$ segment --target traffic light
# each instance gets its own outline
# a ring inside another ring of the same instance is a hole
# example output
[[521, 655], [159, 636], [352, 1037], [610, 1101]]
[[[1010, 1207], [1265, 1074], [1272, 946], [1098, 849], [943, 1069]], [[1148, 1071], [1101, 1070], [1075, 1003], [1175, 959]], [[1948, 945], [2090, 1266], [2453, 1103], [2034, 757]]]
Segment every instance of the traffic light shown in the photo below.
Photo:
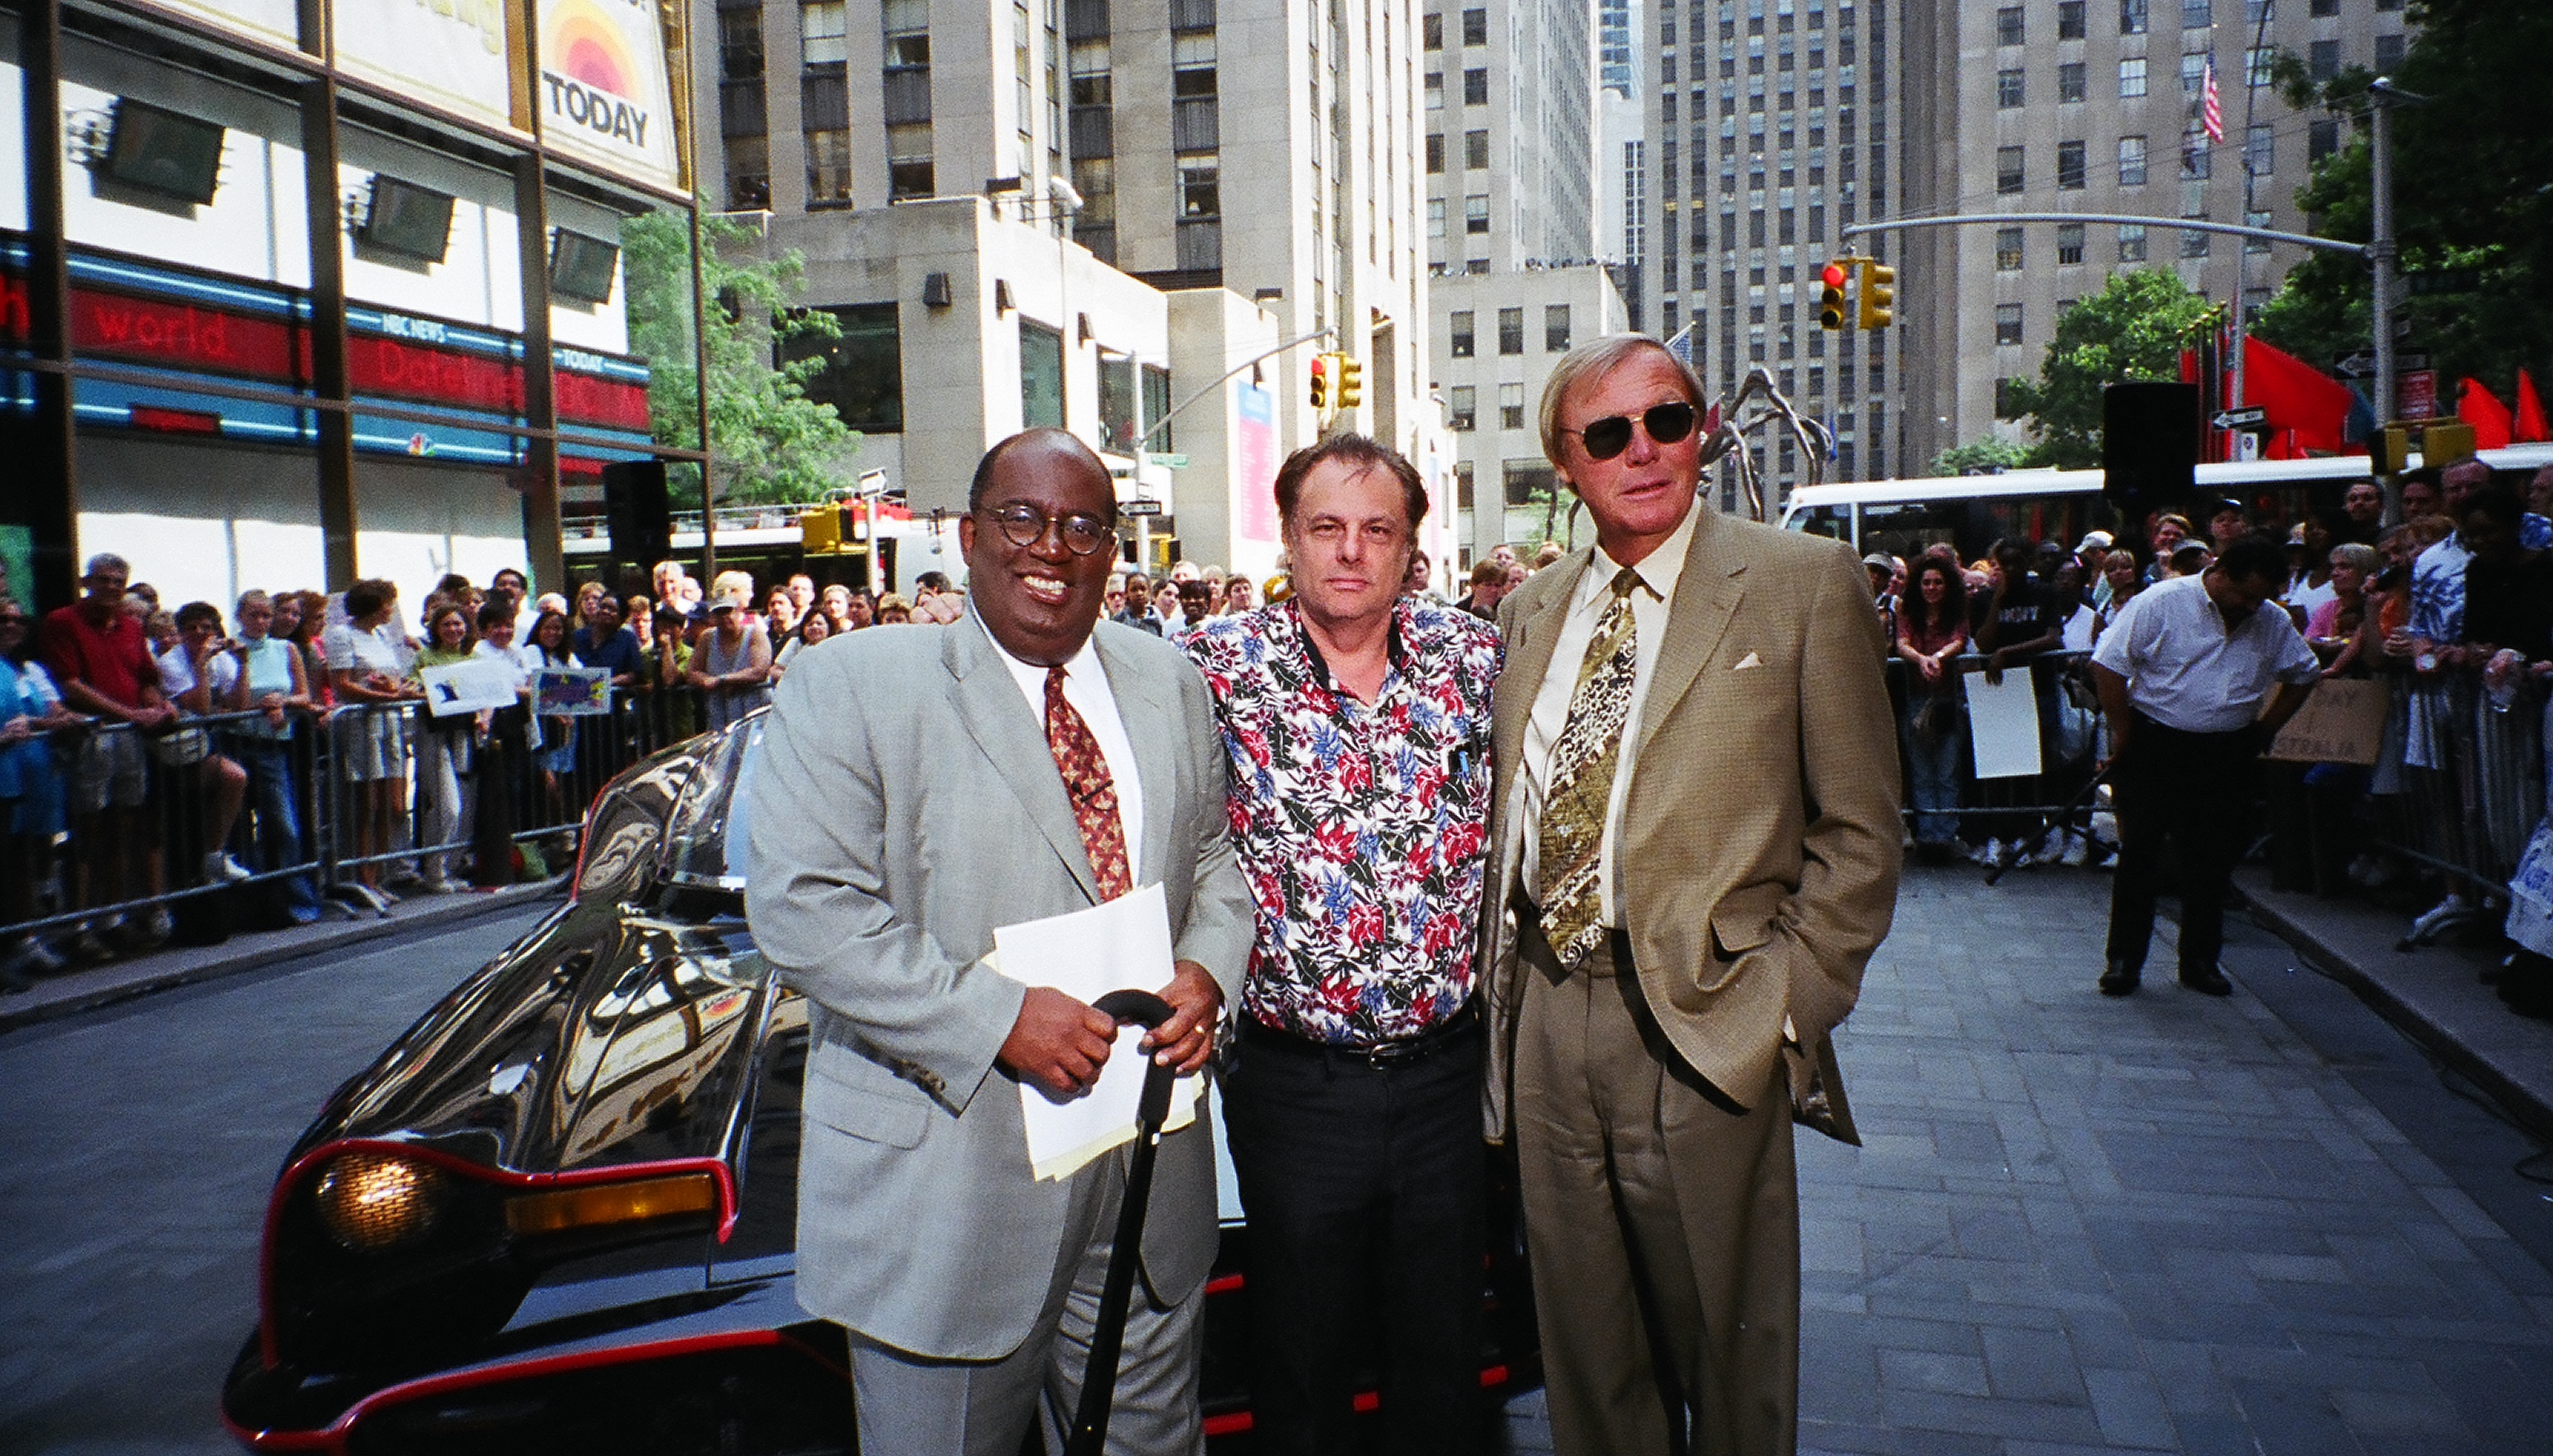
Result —
[[1310, 384], [1309, 401], [1312, 408], [1318, 410], [1327, 409], [1329, 397], [1327, 364], [1329, 355], [1315, 355], [1310, 362]]
[[1858, 325], [1862, 330], [1879, 330], [1889, 326], [1893, 318], [1893, 310], [1895, 270], [1874, 260], [1864, 262], [1860, 289]]
[[1849, 327], [1844, 290], [1850, 271], [1845, 261], [1838, 260], [1828, 262], [1820, 273], [1823, 284], [1819, 317], [1821, 328], [1832, 331], [1842, 330]]
[[1351, 355], [1342, 353], [1336, 356], [1337, 369], [1336, 402], [1340, 410], [1353, 409], [1360, 405], [1362, 397], [1361, 381], [1362, 371], [1361, 362]]

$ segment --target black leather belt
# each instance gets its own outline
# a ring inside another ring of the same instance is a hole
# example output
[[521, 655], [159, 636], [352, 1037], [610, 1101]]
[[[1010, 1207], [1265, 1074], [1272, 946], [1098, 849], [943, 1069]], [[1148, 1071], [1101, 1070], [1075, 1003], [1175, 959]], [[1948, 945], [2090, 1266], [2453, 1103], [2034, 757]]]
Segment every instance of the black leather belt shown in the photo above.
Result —
[[1406, 1067], [1481, 1034], [1482, 1022], [1476, 998], [1442, 1021], [1413, 1037], [1368, 1046], [1322, 1042], [1265, 1024], [1251, 1017], [1242, 1018], [1239, 1035], [1244, 1045], [1302, 1058], [1382, 1069]]

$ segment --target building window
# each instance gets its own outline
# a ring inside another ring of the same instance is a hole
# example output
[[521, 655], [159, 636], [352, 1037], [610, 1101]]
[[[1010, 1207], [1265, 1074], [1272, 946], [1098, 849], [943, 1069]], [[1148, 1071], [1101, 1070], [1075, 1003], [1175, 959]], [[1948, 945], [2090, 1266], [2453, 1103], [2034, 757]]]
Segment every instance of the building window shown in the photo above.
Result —
[[1499, 429], [1509, 431], [1525, 429], [1524, 386], [1519, 382], [1507, 382], [1499, 384]]
[[2213, 26], [2212, 0], [2181, 0], [2181, 25], [2184, 30], [2204, 30]]
[[846, 5], [839, 0], [813, 0], [801, 6], [801, 52], [803, 64], [843, 63], [847, 59]]
[[2060, 0], [2057, 9], [2057, 38], [2061, 40], [2084, 40], [2086, 33], [2086, 0]]
[[2181, 94], [2185, 100], [2195, 100], [2199, 95], [2208, 59], [2207, 52], [2187, 52], [2180, 57], [2180, 72]]
[[[1551, 496], [1557, 488], [1556, 473], [1547, 462], [1539, 458], [1508, 459], [1502, 462], [1502, 495], [1508, 505], [1528, 505]], [[1670, 311], [1668, 333], [1673, 333], [1673, 315]]]
[[2003, 47], [2017, 47], [2025, 44], [2025, 20], [2023, 7], [2016, 5], [1999, 7], [1996, 12], [1997, 45]]
[[[2212, 237], [2210, 233], [2193, 230], [2181, 230], [2179, 254], [2184, 259], [2202, 259], [2209, 256]], [[2203, 213], [2190, 213], [2185, 215], [2184, 220], [2203, 220]]]
[[1498, 309], [1498, 354], [1502, 356], [1517, 356], [1523, 354], [1524, 340], [1523, 307], [1507, 307]]
[[737, 211], [767, 210], [770, 206], [768, 139], [761, 137], [728, 138], [724, 144], [727, 178], [727, 207]]
[[932, 197], [936, 190], [931, 126], [926, 123], [887, 127], [890, 200]]
[[1468, 8], [1461, 12], [1462, 40], [1465, 47], [1479, 47], [1488, 45], [1488, 16], [1485, 8]]
[[2276, 58], [2280, 52], [2276, 47], [2250, 48], [2244, 52], [2246, 86], [2257, 89], [2273, 84]]
[[2023, 343], [2023, 305], [2017, 302], [1996, 304], [1994, 313], [1995, 327], [1995, 341], [1998, 346], [2017, 346]]
[[1445, 150], [1443, 134], [1431, 133], [1425, 137], [1425, 172], [1430, 175], [1438, 175], [1444, 172]]
[[2381, 73], [2389, 73], [2399, 67], [2403, 60], [2405, 52], [2405, 38], [2399, 34], [2383, 34], [2374, 38], [2375, 68]]
[[1444, 102], [1444, 78], [1441, 72], [1429, 72], [1423, 76], [1423, 85], [1425, 108], [1430, 111], [1443, 110]]
[[1484, 129], [1468, 130], [1465, 136], [1465, 167], [1470, 170], [1487, 170], [1490, 165], [1490, 133]]
[[1564, 353], [1571, 347], [1572, 325], [1572, 307], [1566, 303], [1545, 305], [1545, 353]]
[[1456, 484], [1456, 503], [1459, 510], [1471, 510], [1475, 508], [1475, 468], [1472, 462], [1456, 462], [1454, 468]]
[[2338, 121], [2326, 119], [2308, 123], [2307, 158], [2309, 166], [2338, 152], [2340, 134]]
[[2315, 81], [2329, 80], [2340, 68], [2340, 43], [2335, 40], [2317, 40], [2310, 43], [2308, 52], [2308, 72]]
[[1446, 202], [1442, 197], [1427, 199], [1427, 237], [1432, 240], [1442, 240], [1446, 235]]
[[2057, 186], [2062, 190], [2080, 190], [2086, 187], [2086, 143], [2079, 141], [2059, 143], [2057, 151]]
[[2148, 0], [2120, 0], [2119, 9], [2120, 22], [2119, 29], [2122, 35], [2144, 35], [2148, 29]]
[[804, 134], [807, 175], [807, 206], [812, 207], [847, 205], [852, 199], [849, 132], [845, 129], [807, 130]]
[[2024, 69], [2013, 67], [1999, 70], [1997, 74], [1996, 93], [1998, 109], [2016, 109], [2025, 105], [2025, 92]]
[[2146, 230], [2144, 224], [2120, 224], [2117, 229], [2117, 258], [2122, 262], [2144, 261], [2148, 256]]
[[1219, 192], [1219, 158], [1212, 156], [1179, 158], [1177, 168], [1177, 215], [1181, 222], [1220, 217]]
[[1449, 316], [1449, 350], [1451, 357], [1459, 359], [1474, 358], [1476, 350], [1476, 328], [1474, 311], [1453, 311]]
[[2026, 182], [2024, 149], [2018, 146], [1998, 148], [1996, 152], [1996, 192], [2002, 195], [2018, 194], [2024, 190]]
[[2084, 225], [2080, 223], [2058, 224], [2056, 235], [2057, 262], [2061, 265], [2081, 264], [2084, 260]]
[[1024, 428], [1063, 428], [1065, 421], [1063, 393], [1063, 340], [1061, 332], [1022, 317], [1018, 323], [1021, 392]]
[[1489, 197], [1485, 194], [1472, 194], [1466, 197], [1466, 234], [1486, 235], [1489, 231]]
[[2000, 271], [2017, 271], [2025, 266], [2025, 229], [2018, 227], [2002, 227], [1995, 231], [1995, 268]]
[[1488, 71], [1486, 67], [1465, 69], [1463, 77], [1464, 105], [1486, 105], [1489, 101]]
[[2255, 177], [2273, 176], [2275, 165], [2275, 135], [2273, 126], [2266, 124], [2255, 124], [2246, 129], [2245, 165], [2248, 173]]
[[2008, 421], [2020, 418], [2017, 386], [2025, 381], [2012, 377], [1998, 377], [1995, 382], [1995, 397], [1994, 410], [1995, 418]]
[[1432, 12], [1422, 16], [1422, 48], [1426, 51], [1434, 52], [1443, 50], [1444, 28], [1442, 14]]
[[1208, 152], [1218, 150], [1216, 41], [1214, 31], [1174, 34], [1172, 46], [1172, 148], [1175, 153]]
[[2184, 181], [2208, 179], [2212, 174], [2212, 154], [2204, 131], [2194, 127], [2182, 137], [2180, 176]]
[[718, 17], [720, 50], [721, 79], [730, 81], [755, 80], [762, 76], [766, 62], [761, 10], [757, 8], [722, 11]]
[[2118, 91], [2121, 98], [2136, 98], [2148, 95], [2148, 67], [2146, 57], [2126, 57], [2118, 61]]
[[1451, 387], [1448, 391], [1449, 428], [1455, 432], [1470, 432], [1476, 430], [1477, 392], [1474, 386], [1461, 385]]
[[2057, 66], [2057, 90], [2059, 103], [2081, 103], [2087, 99], [2086, 65], [2081, 62], [2063, 62]]
[[832, 405], [844, 425], [869, 433], [896, 433], [902, 430], [900, 358], [897, 305], [891, 302], [827, 308], [840, 328], [837, 337], [823, 339], [800, 335], [779, 346], [777, 364], [784, 366], [804, 361], [818, 361], [817, 366], [800, 376], [808, 398]]
[[[2247, 227], [2267, 230], [2273, 227], [2272, 214], [2263, 208], [2245, 212], [2245, 223]], [[2249, 254], [2267, 254], [2270, 250], [2270, 241], [2262, 238], [2245, 238], [2244, 251]]]
[[2120, 187], [2141, 187], [2148, 181], [2148, 140], [2142, 135], [2121, 137], [2117, 146], [2118, 179]]

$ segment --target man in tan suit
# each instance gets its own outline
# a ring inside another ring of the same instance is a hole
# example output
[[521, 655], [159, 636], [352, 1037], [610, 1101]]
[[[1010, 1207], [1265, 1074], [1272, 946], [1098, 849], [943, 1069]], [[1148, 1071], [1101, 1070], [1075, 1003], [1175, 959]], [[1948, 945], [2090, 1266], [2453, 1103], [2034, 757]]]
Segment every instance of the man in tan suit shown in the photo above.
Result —
[[1556, 1448], [1565, 1453], [1788, 1453], [1796, 1447], [1799, 1265], [1792, 1109], [1815, 1094], [1851, 1139], [1827, 1035], [1852, 1008], [1863, 968], [1891, 922], [1900, 857], [1898, 766], [1866, 577], [1843, 545], [1720, 516], [1698, 501], [1701, 387], [1655, 340], [1620, 335], [1578, 347], [1554, 370], [1540, 406], [1545, 451], [1594, 519], [1598, 543], [1537, 573], [1499, 606], [1507, 663], [1494, 702], [1494, 860], [1483, 936], [1491, 1026], [1487, 1128], [1493, 1141], [1515, 1140]]

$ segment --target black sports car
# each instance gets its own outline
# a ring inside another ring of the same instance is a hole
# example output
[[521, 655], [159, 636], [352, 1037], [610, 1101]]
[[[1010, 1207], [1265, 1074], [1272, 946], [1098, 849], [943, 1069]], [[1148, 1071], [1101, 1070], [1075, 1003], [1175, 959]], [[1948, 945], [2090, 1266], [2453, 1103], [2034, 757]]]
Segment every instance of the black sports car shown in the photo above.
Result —
[[[569, 901], [455, 989], [329, 1100], [286, 1157], [265, 1220], [260, 1325], [244, 1346], [221, 1397], [225, 1423], [252, 1449], [349, 1452], [825, 1452], [855, 1446], [842, 1332], [799, 1309], [793, 1289], [800, 1100], [808, 1032], [805, 1002], [768, 974], [742, 917], [740, 815], [761, 730], [758, 716], [659, 753], [607, 784], [589, 813]], [[1240, 1222], [1225, 1168], [1223, 1251], [1208, 1289], [1203, 1384], [1206, 1434], [1219, 1447], [1248, 1431]], [[1508, 1193], [1495, 1196], [1482, 1385], [1493, 1392], [1527, 1377], [1534, 1336]]]

